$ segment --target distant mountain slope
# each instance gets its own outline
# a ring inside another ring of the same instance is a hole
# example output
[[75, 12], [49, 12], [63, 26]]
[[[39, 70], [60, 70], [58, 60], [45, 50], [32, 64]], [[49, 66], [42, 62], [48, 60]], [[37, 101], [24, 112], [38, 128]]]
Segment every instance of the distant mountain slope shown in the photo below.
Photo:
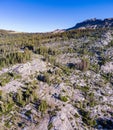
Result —
[[20, 32], [11, 30], [0, 29], [0, 34], [14, 34], [18, 33], [22, 33], [24, 32]]
[[113, 27], [113, 18], [104, 19], [104, 20], [93, 18], [95, 19], [89, 19], [82, 22], [78, 23], [73, 27], [66, 30], [79, 29], [92, 29], [100, 28], [104, 28], [108, 27], [106, 28]]

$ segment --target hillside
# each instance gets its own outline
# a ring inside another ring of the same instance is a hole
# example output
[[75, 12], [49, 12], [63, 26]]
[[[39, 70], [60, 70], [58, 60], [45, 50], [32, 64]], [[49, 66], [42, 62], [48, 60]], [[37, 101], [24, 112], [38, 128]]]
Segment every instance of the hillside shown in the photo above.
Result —
[[[112, 19], [101, 20], [97, 20], [89, 20], [78, 24], [72, 29], [68, 31], [63, 31], [57, 30], [53, 33], [8, 33], [5, 29], [5, 31], [2, 30], [0, 34], [0, 129], [3, 130], [71, 130], [108, 130], [113, 129], [113, 36]], [[98, 28], [87, 28], [87, 22], [94, 26], [97, 24]], [[82, 27], [85, 26], [85, 29], [73, 29]], [[105, 21], [109, 23], [109, 26], [105, 26]]]

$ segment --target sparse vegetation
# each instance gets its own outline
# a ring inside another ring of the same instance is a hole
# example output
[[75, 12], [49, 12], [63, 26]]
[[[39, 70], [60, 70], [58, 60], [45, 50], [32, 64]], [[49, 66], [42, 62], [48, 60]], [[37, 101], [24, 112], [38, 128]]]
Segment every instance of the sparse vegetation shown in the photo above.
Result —
[[12, 73], [8, 72], [10, 73], [5, 73], [1, 75], [0, 76], [0, 86], [4, 86], [12, 80], [13, 79], [17, 79], [22, 77], [20, 75], [15, 73]]
[[[112, 62], [113, 42], [109, 37], [110, 33], [113, 37], [113, 28], [105, 29], [98, 28], [96, 29], [87, 29], [71, 30], [60, 33], [20, 33], [10, 34], [4, 31], [0, 31], [0, 120], [5, 128], [10, 130], [15, 129], [26, 129], [26, 127], [32, 128], [44, 128], [46, 124], [46, 129], [50, 130], [59, 125], [59, 129], [63, 126], [67, 126], [68, 129], [94, 129], [98, 129], [98, 126], [101, 125], [102, 129], [107, 128], [112, 128], [112, 124], [111, 120], [113, 114], [107, 110], [112, 110], [113, 105], [112, 100], [112, 89], [113, 83]], [[109, 44], [104, 45], [104, 43], [108, 37]], [[68, 128], [68, 124], [70, 124], [69, 128]], [[107, 35], [108, 31], [109, 35]]]

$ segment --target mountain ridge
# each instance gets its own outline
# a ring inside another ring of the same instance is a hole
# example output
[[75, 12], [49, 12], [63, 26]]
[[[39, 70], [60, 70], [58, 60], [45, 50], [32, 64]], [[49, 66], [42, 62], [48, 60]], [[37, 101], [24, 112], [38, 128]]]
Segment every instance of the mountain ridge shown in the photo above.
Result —
[[102, 28], [106, 28], [113, 27], [113, 18], [108, 18], [101, 20], [103, 19], [98, 19], [94, 18], [92, 19], [88, 19], [82, 22], [78, 23], [73, 27], [72, 28], [68, 28], [67, 31], [69, 30], [78, 29], [91, 29]]
[[[111, 18], [106, 18], [102, 20], [102, 19], [93, 18], [85, 20], [76, 24], [75, 26], [65, 29], [56, 29], [52, 31], [48, 32], [43, 32], [46, 33], [55, 33], [53, 34], [58, 33], [62, 33], [63, 32], [72, 30], [77, 29], [93, 29], [104, 28], [108, 28], [113, 27], [113, 17]], [[30, 33], [28, 32], [21, 32], [13, 30], [1, 29], [0, 28], [0, 32], [5, 33], [15, 33], [13, 34], [18, 33]], [[40, 33], [38, 31], [36, 32], [31, 32], [34, 33]]]

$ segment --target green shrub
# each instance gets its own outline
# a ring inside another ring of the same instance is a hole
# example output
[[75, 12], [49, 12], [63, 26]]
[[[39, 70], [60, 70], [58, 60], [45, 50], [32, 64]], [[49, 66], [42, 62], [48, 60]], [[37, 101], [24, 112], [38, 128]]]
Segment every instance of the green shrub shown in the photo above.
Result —
[[44, 100], [42, 100], [38, 108], [39, 111], [43, 113], [45, 113], [48, 107], [48, 105], [46, 101]]
[[0, 101], [2, 97], [2, 90], [0, 90]]
[[48, 128], [48, 130], [51, 130], [53, 128], [53, 124], [51, 123], [49, 123]]
[[31, 113], [31, 110], [29, 110], [25, 112], [25, 115], [28, 117], [30, 117]]
[[69, 99], [65, 96], [63, 96], [59, 95], [59, 99], [64, 102], [67, 102], [68, 100]]
[[4, 67], [18, 63], [22, 63], [26, 62], [26, 61], [31, 59], [31, 50], [30, 52], [27, 48], [26, 51], [25, 49], [23, 53], [21, 52], [11, 52], [7, 54], [4, 54], [4, 56], [0, 58], [0, 66], [3, 67]]
[[38, 75], [37, 79], [43, 82], [47, 82], [50, 86], [50, 80], [49, 76], [51, 76], [47, 73], [42, 74]]
[[82, 117], [82, 121], [89, 126], [94, 127], [96, 125], [96, 121], [90, 117], [90, 112], [83, 109], [80, 109], [79, 112]]

